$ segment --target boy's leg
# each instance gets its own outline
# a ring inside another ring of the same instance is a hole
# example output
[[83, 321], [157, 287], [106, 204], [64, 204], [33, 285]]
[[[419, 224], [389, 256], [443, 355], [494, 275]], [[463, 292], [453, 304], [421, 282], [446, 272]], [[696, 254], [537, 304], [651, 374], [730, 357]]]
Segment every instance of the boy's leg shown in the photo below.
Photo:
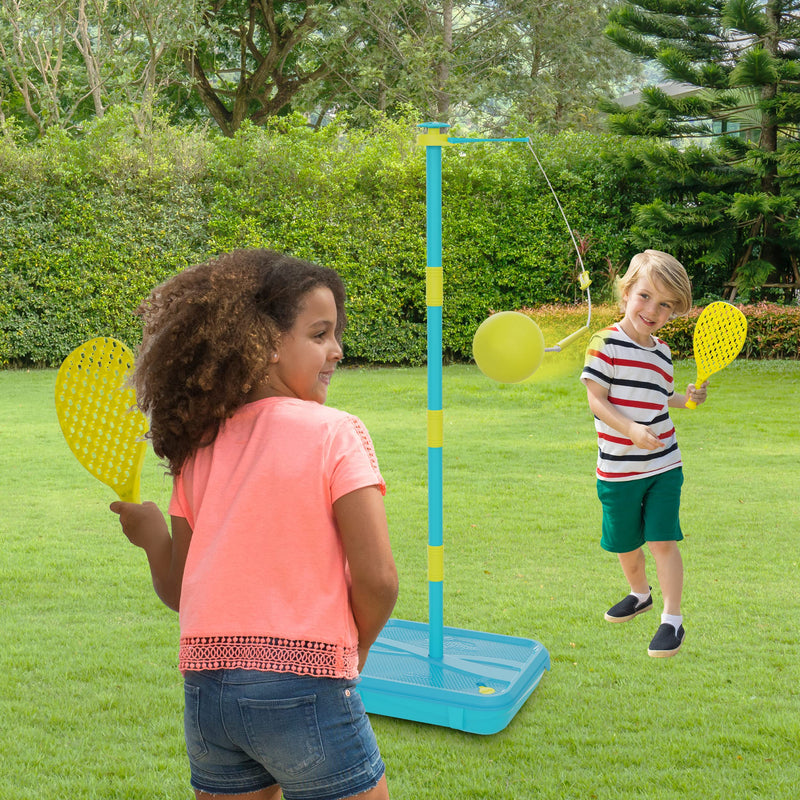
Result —
[[654, 608], [645, 572], [645, 559], [642, 547], [637, 549], [626, 553], [619, 553], [618, 557], [624, 573], [631, 587], [631, 593], [609, 609], [604, 616], [605, 620], [609, 622], [625, 622]]
[[661, 623], [648, 648], [648, 654], [652, 657], [668, 657], [677, 653], [683, 642], [685, 635], [681, 613], [681, 598], [683, 586], [683, 565], [677, 541], [655, 541], [648, 544], [656, 562], [657, 574], [664, 601], [664, 612], [661, 618]]
[[650, 589], [645, 572], [645, 556], [642, 546], [645, 538], [643, 534], [642, 501], [645, 493], [646, 481], [632, 481], [610, 482], [597, 480], [597, 490], [603, 509], [601, 546], [606, 550], [617, 554], [623, 572], [630, 585], [632, 593], [648, 595]]
[[677, 541], [656, 541], [647, 543], [655, 561], [658, 579], [664, 602], [664, 613], [673, 616], [680, 616], [683, 585], [683, 563]]
[[645, 556], [643, 549], [640, 547], [633, 551], [626, 553], [619, 553], [618, 558], [624, 574], [631, 588], [631, 593], [642, 594], [648, 594], [650, 589], [646, 575]]

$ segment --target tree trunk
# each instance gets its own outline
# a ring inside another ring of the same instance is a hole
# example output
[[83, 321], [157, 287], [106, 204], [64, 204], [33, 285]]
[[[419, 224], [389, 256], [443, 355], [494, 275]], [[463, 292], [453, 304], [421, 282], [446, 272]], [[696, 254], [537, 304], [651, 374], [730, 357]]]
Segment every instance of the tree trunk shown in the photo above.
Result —
[[81, 0], [78, 9], [77, 29], [72, 37], [84, 61], [86, 69], [88, 86], [93, 101], [96, 117], [103, 118], [104, 110], [102, 95], [102, 80], [100, 74], [100, 68], [93, 48], [89, 30], [89, 22], [86, 12], [86, 0]]
[[450, 111], [450, 96], [447, 86], [449, 79], [450, 63], [453, 47], [453, 0], [445, 0], [442, 4], [442, 21], [443, 51], [440, 59], [436, 66], [436, 89], [435, 93], [437, 105], [437, 119], [442, 122], [447, 121]]
[[[782, 274], [783, 256], [781, 250], [775, 243], [773, 217], [766, 219], [760, 255], [761, 259], [773, 265], [776, 275]], [[765, 49], [775, 58], [780, 58], [779, 43], [780, 9], [776, 0], [769, 0], [765, 10], [769, 31], [764, 38]], [[778, 148], [778, 128], [774, 113], [765, 111], [762, 116], [762, 122], [759, 146], [766, 153], [776, 153]], [[777, 183], [777, 163], [775, 159], [768, 159], [761, 182], [761, 188], [764, 193], [774, 197], [781, 193]], [[777, 83], [763, 86], [760, 98], [765, 101], [771, 101], [777, 96]]]

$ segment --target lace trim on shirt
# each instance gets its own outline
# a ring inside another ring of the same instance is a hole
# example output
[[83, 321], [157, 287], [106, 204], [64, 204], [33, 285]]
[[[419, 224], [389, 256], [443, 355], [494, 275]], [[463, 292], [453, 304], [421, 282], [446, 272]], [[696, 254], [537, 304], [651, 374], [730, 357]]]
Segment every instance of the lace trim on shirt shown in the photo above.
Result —
[[366, 428], [361, 420], [354, 416], [350, 416], [355, 430], [361, 440], [367, 455], [369, 459], [370, 465], [375, 474], [380, 480], [381, 487], [385, 487], [380, 472], [377, 458], [371, 438]]
[[322, 677], [347, 678], [357, 676], [358, 658], [357, 648], [347, 648], [331, 644], [262, 636], [228, 636], [224, 637], [187, 637], [180, 640], [179, 663], [181, 671], [192, 671], [226, 669], [240, 669], [285, 672]]

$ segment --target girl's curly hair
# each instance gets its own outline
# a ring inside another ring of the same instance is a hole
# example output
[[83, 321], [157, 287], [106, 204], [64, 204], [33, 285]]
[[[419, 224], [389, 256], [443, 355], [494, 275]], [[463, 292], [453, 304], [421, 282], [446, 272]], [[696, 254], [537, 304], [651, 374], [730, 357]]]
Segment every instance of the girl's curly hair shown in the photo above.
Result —
[[321, 286], [331, 289], [337, 308], [337, 339], [345, 328], [345, 291], [340, 276], [331, 269], [265, 249], [237, 250], [181, 272], [154, 289], [137, 310], [145, 324], [132, 379], [139, 407], [150, 417], [150, 436], [156, 454], [167, 461], [171, 475], [178, 475], [187, 458], [200, 447], [213, 443], [223, 422], [247, 401], [252, 389], [265, 380], [271, 356], [282, 333], [291, 329], [308, 292]]

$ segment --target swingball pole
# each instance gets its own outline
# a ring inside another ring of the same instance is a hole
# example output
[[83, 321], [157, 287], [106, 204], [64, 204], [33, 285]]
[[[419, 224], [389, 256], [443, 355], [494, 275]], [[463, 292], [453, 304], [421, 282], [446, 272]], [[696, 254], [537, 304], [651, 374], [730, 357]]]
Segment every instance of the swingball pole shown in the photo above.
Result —
[[426, 295], [427, 317], [428, 571], [429, 596], [429, 623], [390, 619], [372, 647], [358, 689], [369, 713], [449, 727], [472, 733], [491, 734], [504, 729], [542, 679], [544, 671], [550, 668], [549, 652], [539, 642], [518, 637], [445, 627], [443, 619], [444, 554], [443, 549], [443, 436], [442, 319], [444, 286], [442, 260], [442, 147], [455, 142], [490, 141], [524, 142], [528, 139], [447, 139], [444, 123], [428, 122], [419, 126], [426, 131], [418, 135], [418, 143], [426, 146]]
[[490, 139], [449, 137], [442, 131], [449, 126], [444, 123], [431, 122], [420, 124], [426, 132], [418, 136], [417, 143], [426, 146], [426, 295], [427, 317], [427, 404], [428, 488], [428, 552], [429, 620], [430, 631], [429, 654], [431, 658], [441, 658], [443, 654], [443, 584], [444, 580], [443, 513], [443, 389], [442, 356], [443, 298], [444, 292], [442, 256], [442, 147], [450, 144], [480, 142], [528, 142], [527, 138]]
[[433, 124], [424, 125], [429, 131], [419, 136], [418, 141], [426, 146], [426, 295], [427, 317], [427, 437], [428, 471], [428, 548], [429, 620], [429, 656], [435, 659], [443, 656], [443, 588], [444, 570], [443, 525], [443, 387], [442, 364], [443, 291], [442, 242], [442, 144], [446, 144], [446, 136], [432, 129]]

